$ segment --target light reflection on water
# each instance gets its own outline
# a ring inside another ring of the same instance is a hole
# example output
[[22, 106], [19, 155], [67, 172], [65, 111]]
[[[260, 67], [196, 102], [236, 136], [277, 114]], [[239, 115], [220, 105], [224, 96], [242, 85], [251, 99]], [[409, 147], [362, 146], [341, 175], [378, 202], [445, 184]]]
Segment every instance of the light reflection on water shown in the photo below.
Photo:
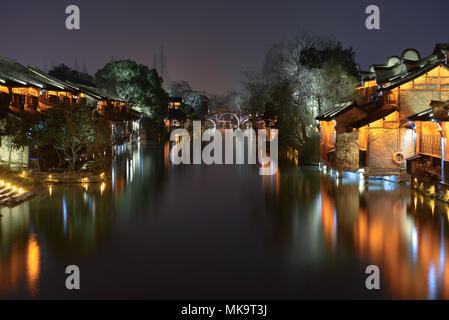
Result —
[[[360, 257], [380, 266], [384, 284], [390, 291], [392, 297], [397, 298], [428, 299], [449, 298], [449, 267], [446, 263], [447, 247], [447, 235], [448, 221], [446, 213], [449, 209], [447, 205], [409, 191], [394, 183], [380, 180], [375, 180], [374, 184], [366, 186], [360, 197], [356, 197], [355, 184], [348, 183], [336, 188], [336, 180], [327, 176], [321, 176], [321, 201], [323, 228], [327, 244], [330, 248], [334, 247], [335, 230], [332, 226], [340, 223], [338, 229], [342, 235], [338, 237], [357, 253]], [[335, 218], [335, 208], [337, 213], [337, 218]]]
[[[142, 144], [118, 146], [111, 183], [70, 186], [57, 185], [47, 186], [37, 198], [14, 208], [2, 208], [0, 224], [0, 297], [51, 298], [71, 298], [70, 292], [64, 289], [65, 267], [70, 264], [80, 265], [85, 290], [75, 297], [208, 298], [384, 298], [449, 299], [448, 229], [449, 206], [411, 192], [409, 187], [385, 180], [361, 179], [359, 174], [344, 174], [339, 178], [329, 169], [325, 174], [316, 168], [282, 167], [274, 176], [258, 176], [258, 166], [173, 166], [170, 162], [170, 146], [166, 145], [161, 148]], [[381, 272], [381, 292], [373, 293], [364, 289], [365, 269], [370, 264], [379, 265]]]

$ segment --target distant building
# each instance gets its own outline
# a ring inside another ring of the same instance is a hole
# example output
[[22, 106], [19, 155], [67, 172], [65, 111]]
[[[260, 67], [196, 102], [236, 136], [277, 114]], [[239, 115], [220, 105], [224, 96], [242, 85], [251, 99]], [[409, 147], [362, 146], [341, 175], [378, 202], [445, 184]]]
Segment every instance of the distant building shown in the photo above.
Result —
[[170, 97], [169, 99], [168, 106], [168, 110], [175, 109], [175, 110], [182, 106], [183, 102], [183, 101], [182, 97]]
[[183, 101], [182, 97], [170, 97], [168, 103], [168, 112], [167, 116], [164, 121], [166, 127], [170, 129], [170, 128], [175, 127], [179, 127], [183, 126], [184, 122], [186, 121], [186, 117], [184, 113], [179, 109], [183, 105]]

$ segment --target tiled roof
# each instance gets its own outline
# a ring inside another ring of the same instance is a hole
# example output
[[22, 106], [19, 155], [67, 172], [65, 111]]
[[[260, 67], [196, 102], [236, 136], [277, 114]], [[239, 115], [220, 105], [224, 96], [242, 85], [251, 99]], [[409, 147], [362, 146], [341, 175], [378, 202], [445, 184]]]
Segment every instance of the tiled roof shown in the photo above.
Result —
[[[396, 75], [391, 74], [390, 78], [386, 77], [382, 82], [377, 81], [381, 86], [381, 90], [390, 90], [395, 88], [403, 84], [413, 80], [427, 73], [435, 68], [439, 66], [446, 60], [440, 54], [438, 55], [432, 55], [422, 60], [418, 63], [409, 63], [408, 66], [406, 62], [400, 64], [403, 66], [401, 68], [402, 72], [400, 74]], [[377, 75], [377, 69], [376, 72]]]
[[[36, 67], [26, 67], [16, 61], [5, 58], [0, 58], [0, 84], [8, 85], [16, 87], [29, 87], [29, 86], [45, 90], [60, 91], [71, 92], [76, 94], [81, 92], [97, 100], [109, 100], [123, 102], [127, 102], [104, 89], [96, 88], [60, 80], [49, 75]], [[131, 109], [126, 116], [128, 118], [136, 119], [140, 118], [141, 113], [135, 110]], [[27, 116], [31, 111], [27, 111], [24, 116]]]
[[35, 67], [31, 66], [30, 65], [27, 69], [32, 72], [41, 79], [41, 81], [51, 85], [52, 86], [57, 88], [60, 90], [68, 92], [79, 92], [78, 88], [66, 82], [60, 80], [49, 75], [43, 71]]
[[407, 118], [407, 120], [412, 121], [431, 121], [433, 117], [433, 108], [430, 108], [418, 113], [411, 116]]
[[128, 102], [123, 99], [122, 99], [105, 89], [97, 88], [89, 86], [78, 84], [72, 84], [80, 88], [80, 90], [86, 93], [96, 96], [97, 99], [102, 100], [102, 99], [106, 100], [110, 100], [122, 102]]
[[349, 102], [340, 103], [329, 109], [325, 112], [315, 118], [316, 120], [323, 121], [328, 121], [332, 120], [338, 115], [351, 108], [356, 105], [354, 101], [347, 101]]
[[122, 101], [124, 100], [103, 89], [95, 88], [60, 80], [49, 75], [36, 67], [26, 67], [16, 61], [4, 58], [0, 58], [0, 83], [10, 84], [14, 86], [30, 86], [42, 89], [58, 91], [64, 91], [76, 93], [82, 92], [91, 96], [96, 99], [106, 99], [118, 101]]
[[21, 64], [13, 60], [8, 59], [4, 58], [0, 58], [0, 78], [7, 83], [5, 84], [11, 84], [17, 86], [30, 86], [42, 89], [48, 87], [53, 87], [55, 84], [46, 81]]
[[368, 71], [361, 71], [360, 74], [362, 82], [375, 79], [381, 90], [390, 90], [415, 79], [432, 70], [440, 65], [447, 65], [447, 53], [449, 50], [449, 44], [436, 44], [433, 54], [429, 55], [428, 57], [422, 58], [415, 49], [406, 49], [400, 57], [395, 56], [388, 58], [385, 64], [372, 65]]
[[397, 107], [383, 107], [385, 108], [375, 109], [367, 114], [367, 116], [360, 120], [352, 123], [349, 127], [356, 128], [360, 128], [365, 126], [373, 122], [381, 119], [398, 110]]

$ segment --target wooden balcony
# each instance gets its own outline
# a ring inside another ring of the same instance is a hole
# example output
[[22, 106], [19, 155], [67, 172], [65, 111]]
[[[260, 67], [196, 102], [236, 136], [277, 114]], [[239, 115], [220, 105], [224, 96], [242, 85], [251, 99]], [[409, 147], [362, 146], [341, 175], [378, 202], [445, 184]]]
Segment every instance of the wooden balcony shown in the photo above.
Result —
[[38, 97], [32, 96], [27, 96], [26, 103], [26, 107], [31, 109], [35, 111], [37, 110], [38, 104]]
[[21, 110], [23, 110], [26, 102], [26, 97], [27, 96], [18, 94], [14, 94], [13, 93], [12, 98], [10, 105], [17, 108]]
[[45, 109], [47, 109], [55, 107], [59, 105], [60, 103], [59, 97], [55, 96], [48, 96], [44, 95], [44, 96], [39, 97], [39, 106]]

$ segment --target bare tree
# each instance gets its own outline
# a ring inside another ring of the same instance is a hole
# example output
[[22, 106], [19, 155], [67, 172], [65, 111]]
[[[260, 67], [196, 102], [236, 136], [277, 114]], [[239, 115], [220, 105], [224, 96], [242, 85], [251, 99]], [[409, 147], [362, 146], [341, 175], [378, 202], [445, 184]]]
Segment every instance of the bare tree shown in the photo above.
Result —
[[340, 102], [352, 100], [354, 92], [356, 65], [353, 60], [354, 54], [351, 49], [344, 49], [336, 39], [311, 36], [304, 33], [296, 36], [290, 40], [282, 41], [271, 46], [266, 55], [261, 74], [247, 73], [247, 80], [244, 84], [246, 91], [246, 102], [250, 105], [250, 109], [277, 115], [277, 123], [280, 130], [280, 142], [295, 148], [299, 148], [309, 140], [309, 132], [313, 132], [312, 127], [316, 125], [314, 118], [320, 113]]

